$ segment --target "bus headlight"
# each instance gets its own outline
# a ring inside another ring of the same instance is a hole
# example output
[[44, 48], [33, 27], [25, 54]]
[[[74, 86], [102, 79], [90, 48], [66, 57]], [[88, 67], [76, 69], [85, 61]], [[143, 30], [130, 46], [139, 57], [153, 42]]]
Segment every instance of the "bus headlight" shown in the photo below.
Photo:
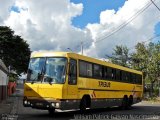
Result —
[[60, 104], [58, 103], [56, 103], [56, 107], [59, 108]]
[[24, 104], [27, 104], [28, 103], [26, 99], [24, 102]]
[[51, 103], [51, 106], [54, 107], [55, 105], [55, 103]]

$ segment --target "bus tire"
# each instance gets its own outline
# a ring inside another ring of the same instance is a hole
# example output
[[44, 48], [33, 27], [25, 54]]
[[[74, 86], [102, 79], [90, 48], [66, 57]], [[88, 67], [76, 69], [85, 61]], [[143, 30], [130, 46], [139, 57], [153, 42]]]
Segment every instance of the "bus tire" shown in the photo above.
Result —
[[128, 103], [128, 109], [131, 109], [132, 107], [133, 102], [133, 98], [132, 94], [129, 98]]
[[125, 95], [122, 101], [121, 108], [121, 109], [125, 110], [128, 109], [128, 97], [126, 96]]
[[49, 115], [51, 115], [51, 116], [55, 113], [55, 109], [53, 107], [52, 109], [48, 109]]
[[80, 112], [83, 113], [86, 111], [87, 106], [87, 102], [86, 97], [84, 97], [81, 99], [80, 106]]

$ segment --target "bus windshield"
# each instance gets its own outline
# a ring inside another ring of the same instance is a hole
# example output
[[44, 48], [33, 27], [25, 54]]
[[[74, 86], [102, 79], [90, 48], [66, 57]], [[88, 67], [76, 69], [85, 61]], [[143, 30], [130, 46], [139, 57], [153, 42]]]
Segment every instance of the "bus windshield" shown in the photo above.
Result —
[[65, 78], [66, 68], [67, 59], [65, 58], [51, 57], [53, 58], [49, 57], [51, 58], [40, 57], [42, 58], [31, 58], [29, 64], [28, 72], [27, 77], [27, 81], [34, 82], [32, 83], [37, 82], [42, 82], [57, 83], [61, 83], [61, 84], [65, 82]]

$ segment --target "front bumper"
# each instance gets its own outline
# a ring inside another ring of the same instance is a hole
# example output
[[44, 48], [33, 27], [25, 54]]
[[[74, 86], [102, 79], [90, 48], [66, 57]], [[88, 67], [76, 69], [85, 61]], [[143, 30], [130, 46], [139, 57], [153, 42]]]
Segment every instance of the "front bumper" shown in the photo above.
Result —
[[23, 103], [24, 107], [31, 107], [33, 108], [46, 110], [51, 109], [59, 109], [64, 110], [73, 109], [77, 109], [79, 108], [80, 100], [46, 100], [42, 99], [44, 100], [40, 99], [23, 99]]

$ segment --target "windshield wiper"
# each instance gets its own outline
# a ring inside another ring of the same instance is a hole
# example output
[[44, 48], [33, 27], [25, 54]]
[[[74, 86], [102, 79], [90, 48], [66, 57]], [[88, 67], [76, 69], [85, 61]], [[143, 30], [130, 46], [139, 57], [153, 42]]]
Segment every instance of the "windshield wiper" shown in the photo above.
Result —
[[41, 79], [42, 74], [41, 73], [37, 73], [39, 74], [31, 81], [31, 84], [35, 84], [33, 83], [40, 81]]
[[34, 84], [34, 80], [30, 83], [33, 84]]
[[31, 84], [34, 84], [37, 78], [36, 76], [31, 82]]
[[52, 80], [54, 79], [47, 75], [44, 75], [43, 81], [46, 82], [48, 82], [51, 86], [52, 84]]
[[48, 81], [50, 85], [52, 85], [52, 81]]

